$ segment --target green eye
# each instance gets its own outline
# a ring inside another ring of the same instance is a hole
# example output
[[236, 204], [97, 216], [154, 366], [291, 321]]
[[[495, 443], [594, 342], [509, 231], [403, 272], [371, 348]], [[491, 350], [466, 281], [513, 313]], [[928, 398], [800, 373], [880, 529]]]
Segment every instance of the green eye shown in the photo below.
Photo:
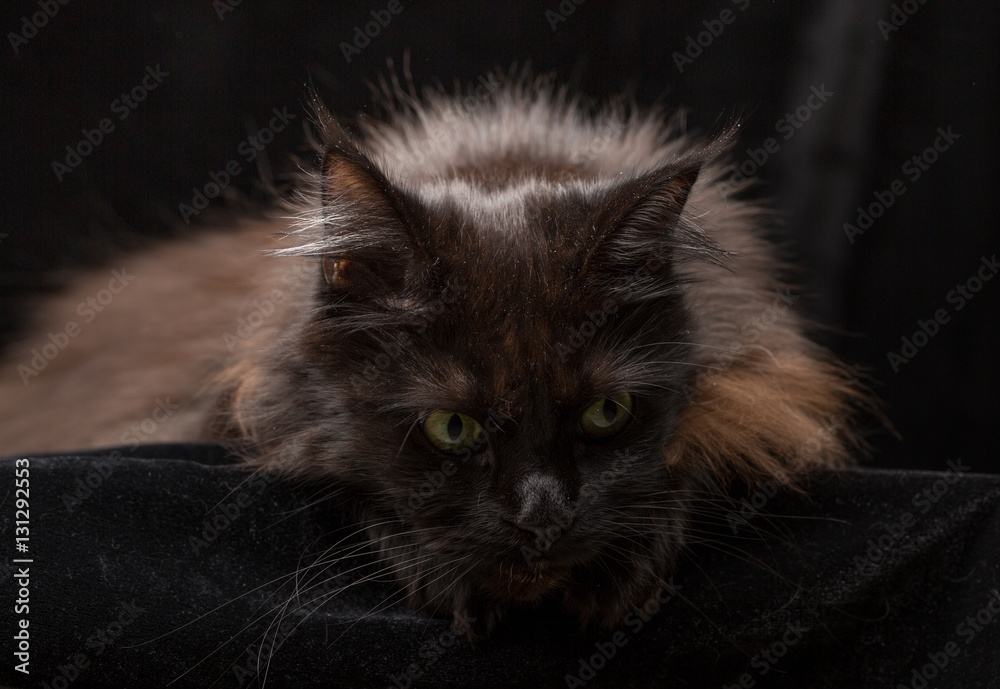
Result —
[[450, 453], [459, 453], [480, 444], [483, 438], [483, 430], [480, 424], [470, 416], [456, 412], [444, 410], [437, 410], [427, 415], [422, 422], [422, 431], [429, 441], [440, 450]]
[[580, 430], [586, 436], [592, 438], [605, 438], [620, 432], [632, 417], [633, 403], [632, 395], [627, 392], [621, 392], [599, 399], [585, 410], [580, 419]]

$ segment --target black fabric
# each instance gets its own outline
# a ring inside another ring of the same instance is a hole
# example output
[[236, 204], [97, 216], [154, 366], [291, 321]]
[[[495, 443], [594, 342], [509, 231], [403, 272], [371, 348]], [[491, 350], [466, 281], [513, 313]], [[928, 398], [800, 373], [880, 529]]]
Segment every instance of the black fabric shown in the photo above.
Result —
[[[27, 554], [15, 553], [15, 461], [0, 462], [5, 489], [0, 627], [6, 639], [0, 683], [24, 687], [157, 686], [259, 687], [266, 666], [266, 686], [409, 687], [574, 687], [1000, 687], [1000, 476], [973, 474], [954, 461], [948, 473], [900, 472], [858, 469], [818, 478], [808, 496], [780, 495], [768, 487], [715, 520], [711, 541], [695, 546], [645, 616], [635, 614], [616, 632], [581, 632], [554, 604], [509, 616], [494, 637], [473, 647], [455, 637], [446, 621], [410, 611], [364, 551], [322, 567], [307, 568], [329, 546], [344, 554], [359, 537], [320, 488], [253, 477], [214, 446], [145, 446], [122, 458], [103, 452], [30, 458], [30, 531]], [[21, 618], [29, 619], [30, 677], [16, 672], [13, 635]], [[29, 614], [13, 612], [20, 584], [17, 569], [28, 566]], [[10, 562], [17, 557], [32, 558], [30, 565]]]

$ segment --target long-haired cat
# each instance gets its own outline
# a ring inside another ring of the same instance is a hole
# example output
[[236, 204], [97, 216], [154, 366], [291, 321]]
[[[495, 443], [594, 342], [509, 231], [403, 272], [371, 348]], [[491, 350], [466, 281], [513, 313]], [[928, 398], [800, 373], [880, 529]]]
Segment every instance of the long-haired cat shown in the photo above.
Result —
[[38, 309], [34, 336], [8, 349], [0, 374], [0, 447], [5, 455], [171, 439], [229, 442], [253, 465], [337, 485], [351, 496], [356, 515], [415, 608], [477, 619], [487, 632], [507, 607], [556, 596], [582, 621], [613, 625], [655, 591], [685, 545], [698, 500], [734, 480], [795, 482], [810, 469], [844, 463], [853, 438], [847, 422], [859, 396], [849, 375], [806, 338], [771, 247], [762, 236], [767, 214], [724, 183], [726, 138], [702, 143], [681, 133], [678, 120], [618, 104], [593, 113], [551, 85], [520, 83], [477, 97], [409, 96], [386, 123], [364, 121], [352, 137], [318, 104], [314, 116], [324, 150], [321, 169], [289, 218], [244, 222], [238, 229], [207, 231], [132, 255], [78, 280], [70, 291]]

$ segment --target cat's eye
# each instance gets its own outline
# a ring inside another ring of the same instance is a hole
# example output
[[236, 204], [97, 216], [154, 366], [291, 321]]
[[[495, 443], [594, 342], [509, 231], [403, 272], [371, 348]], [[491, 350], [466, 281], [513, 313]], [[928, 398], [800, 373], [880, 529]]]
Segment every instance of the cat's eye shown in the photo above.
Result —
[[465, 450], [474, 448], [482, 442], [484, 434], [482, 426], [474, 419], [468, 415], [457, 412], [444, 410], [437, 410], [425, 416], [421, 424], [424, 435], [436, 448], [449, 453], [459, 453]]
[[604, 438], [609, 437], [621, 431], [632, 417], [634, 402], [632, 395], [627, 392], [620, 392], [602, 398], [596, 401], [587, 408], [580, 417], [579, 430], [585, 436], [591, 438]]

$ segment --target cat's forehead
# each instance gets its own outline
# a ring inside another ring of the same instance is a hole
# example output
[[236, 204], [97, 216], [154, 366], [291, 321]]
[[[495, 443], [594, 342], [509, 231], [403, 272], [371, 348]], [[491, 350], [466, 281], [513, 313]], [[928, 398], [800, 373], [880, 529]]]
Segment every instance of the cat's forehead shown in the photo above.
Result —
[[441, 179], [421, 187], [420, 204], [428, 211], [430, 248], [441, 285], [445, 285], [447, 309], [432, 340], [444, 347], [441, 370], [434, 373], [435, 385], [443, 385], [459, 399], [479, 401], [506, 414], [540, 405], [583, 403], [592, 396], [619, 391], [627, 340], [613, 323], [618, 303], [594, 281], [579, 279], [580, 260], [594, 245], [596, 235], [593, 217], [596, 200], [609, 183], [597, 180], [559, 179], [529, 174], [484, 184], [468, 177]]
[[[454, 282], [455, 296], [432, 338], [443, 348], [441, 360], [448, 374], [436, 378], [460, 389], [463, 398], [480, 401], [505, 413], [516, 413], [517, 409], [552, 403], [577, 404], [602, 391], [617, 389], [621, 351], [618, 338], [610, 337], [612, 313], [603, 313], [601, 304], [587, 312], [586, 304], [593, 303], [564, 280], [543, 280], [533, 271], [483, 270], [465, 265], [460, 282]], [[595, 319], [606, 327], [607, 332], [598, 333]]]
[[479, 323], [490, 324], [494, 342], [508, 352], [522, 352], [540, 342], [558, 342], [562, 334], [561, 325], [578, 320], [577, 312], [603, 297], [588, 293], [588, 287], [573, 280], [574, 260], [591, 246], [593, 226], [587, 224], [590, 208], [580, 201], [588, 190], [579, 181], [557, 182], [532, 175], [485, 188], [467, 178], [442, 180], [422, 188], [421, 201], [431, 212], [431, 249], [454, 290], [456, 305]]
[[608, 184], [599, 180], [581, 179], [557, 175], [532, 174], [508, 178], [483, 180], [472, 177], [443, 178], [419, 187], [418, 192], [422, 205], [465, 225], [472, 232], [481, 234], [507, 231], [521, 233], [520, 240], [543, 241], [546, 237], [537, 235], [538, 229], [573, 230], [558, 221], [567, 219], [568, 214], [581, 219], [589, 209], [582, 204], [583, 199], [595, 197], [607, 189]]
[[615, 354], [596, 346], [587, 346], [586, 351], [570, 352], [572, 334], [553, 323], [552, 319], [522, 314], [490, 322], [465, 320], [452, 331], [453, 337], [442, 347], [435, 347], [437, 356], [423, 362], [422, 373], [428, 379], [421, 383], [427, 406], [438, 406], [446, 400], [466, 409], [490, 408], [503, 416], [518, 419], [528, 410], [540, 412], [562, 406], [578, 405], [605, 391], [616, 391], [618, 386], [613, 365]]
[[[441, 180], [421, 188], [421, 203], [430, 211], [433, 251], [460, 272], [465, 268], [485, 277], [502, 278], [510, 287], [533, 292], [564, 280], [575, 256], [586, 250], [586, 235], [594, 228], [588, 223], [590, 207], [582, 201], [597, 184], [576, 180], [561, 182], [533, 175], [485, 185], [468, 177]], [[535, 294], [536, 300], [546, 295]]]

